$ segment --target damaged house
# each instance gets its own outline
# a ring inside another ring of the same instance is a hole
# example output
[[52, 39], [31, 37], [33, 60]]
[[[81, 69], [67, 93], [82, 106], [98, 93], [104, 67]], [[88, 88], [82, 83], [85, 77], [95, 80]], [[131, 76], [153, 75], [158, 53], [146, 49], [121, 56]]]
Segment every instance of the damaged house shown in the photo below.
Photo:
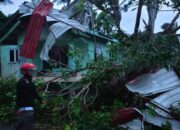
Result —
[[[7, 76], [11, 74], [15, 74], [19, 77], [19, 69], [20, 65], [26, 62], [31, 62], [37, 65], [40, 75], [51, 76], [52, 80], [58, 74], [69, 68], [73, 69], [75, 68], [86, 67], [89, 63], [97, 58], [108, 58], [107, 45], [109, 43], [116, 43], [116, 40], [104, 35], [100, 34], [92, 29], [91, 7], [90, 3], [86, 2], [84, 10], [78, 10], [76, 5], [78, 4], [79, 0], [72, 2], [68, 7], [61, 10], [53, 9], [53, 5], [47, 0], [40, 3], [31, 3], [27, 2], [22, 5], [15, 16], [11, 19], [9, 23], [11, 26], [9, 30], [0, 38], [0, 43], [3, 43], [15, 29], [19, 29], [17, 36], [16, 43], [10, 44], [5, 44], [0, 47], [1, 67], [1, 76]], [[178, 114], [173, 112], [179, 111], [180, 105], [180, 79], [172, 69], [160, 68], [162, 69], [151, 70], [144, 74], [139, 75], [134, 79], [126, 83], [126, 87], [122, 88], [135, 97], [140, 98], [141, 103], [145, 104], [142, 112], [136, 108], [122, 108], [116, 110], [111, 122], [115, 125], [119, 125], [130, 130], [144, 130], [144, 122], [152, 125], [153, 126], [160, 127], [169, 123], [172, 130], [179, 130], [180, 126], [180, 122]], [[55, 90], [59, 93], [70, 88], [63, 89], [63, 85], [57, 90], [55, 87], [50, 89], [48, 82], [46, 82], [47, 84], [45, 91], [46, 92], [54, 93]], [[73, 89], [69, 93], [68, 98], [74, 96], [77, 90]], [[88, 87], [83, 87], [82, 90], [78, 94], [87, 89], [91, 83], [86, 86]], [[81, 77], [82, 73], [76, 75], [76, 77]], [[111, 90], [106, 92], [111, 95]], [[47, 81], [52, 81], [48, 77]], [[129, 93], [121, 93], [125, 95]], [[103, 99], [105, 97], [110, 98], [103, 95]], [[131, 105], [135, 107], [139, 105]], [[127, 95], [126, 99], [130, 98]], [[153, 114], [149, 112], [153, 112]]]
[[[9, 45], [1, 46], [1, 59], [3, 59], [3, 54], [6, 58], [6, 62], [1, 62], [1, 76], [7, 76], [16, 72], [21, 64], [27, 62], [31, 62], [37, 65], [38, 69], [42, 72], [46, 72], [56, 74], [67, 68], [73, 68], [77, 67], [76, 59], [80, 58], [81, 62], [81, 66], [85, 66], [91, 61], [100, 56], [108, 58], [109, 56], [106, 45], [110, 42], [117, 42], [116, 40], [104, 35], [100, 34], [92, 29], [91, 12], [90, 3], [87, 2], [84, 10], [79, 11], [75, 5], [77, 5], [79, 1], [75, 1], [70, 4], [67, 8], [63, 8], [61, 11], [57, 9], [53, 9], [53, 5], [48, 1], [44, 1], [40, 3], [34, 3], [26, 2], [21, 5], [18, 11], [18, 15], [14, 18], [19, 20], [13, 23], [15, 23], [11, 28], [9, 34], [4, 35], [9, 35], [14, 30], [20, 26], [21, 30], [18, 35], [16, 45]], [[78, 56], [70, 55], [74, 53], [78, 53]], [[2, 44], [4, 39], [1, 39]], [[17, 72], [16, 75], [20, 75]]]

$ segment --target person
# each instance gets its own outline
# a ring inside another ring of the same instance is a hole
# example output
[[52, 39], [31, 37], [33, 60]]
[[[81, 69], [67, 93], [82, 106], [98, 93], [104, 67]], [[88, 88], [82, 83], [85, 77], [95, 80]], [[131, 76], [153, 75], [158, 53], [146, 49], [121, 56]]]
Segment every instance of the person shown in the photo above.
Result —
[[34, 84], [32, 79], [33, 77], [33, 75], [36, 69], [36, 67], [34, 64], [30, 63], [24, 63], [20, 68], [21, 72], [23, 75], [23, 77], [19, 79], [18, 84], [17, 82], [16, 95], [17, 93], [16, 98], [17, 113], [16, 111], [19, 120], [17, 124], [15, 129], [18, 130], [34, 130], [34, 107], [35, 101], [36, 99], [41, 101], [41, 99], [38, 95]]

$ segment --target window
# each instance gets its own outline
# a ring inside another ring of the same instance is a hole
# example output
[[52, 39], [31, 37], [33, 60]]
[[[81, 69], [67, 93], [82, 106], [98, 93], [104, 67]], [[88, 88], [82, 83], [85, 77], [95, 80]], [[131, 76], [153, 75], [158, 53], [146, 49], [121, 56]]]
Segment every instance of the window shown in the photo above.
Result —
[[9, 51], [9, 61], [10, 63], [14, 63], [18, 62], [19, 58], [18, 50], [16, 49], [12, 49], [10, 50]]
[[102, 56], [102, 48], [100, 47], [96, 47], [96, 54], [98, 57]]
[[95, 47], [95, 59], [100, 58], [104, 57], [103, 56], [102, 48], [98, 46], [99, 47]]
[[53, 46], [51, 50], [49, 52], [50, 62], [43, 61], [43, 65], [44, 67], [42, 68], [46, 69], [57, 68], [62, 68], [60, 67], [64, 68], [67, 67], [68, 63], [68, 54], [67, 56], [68, 51], [68, 47], [66, 46]]

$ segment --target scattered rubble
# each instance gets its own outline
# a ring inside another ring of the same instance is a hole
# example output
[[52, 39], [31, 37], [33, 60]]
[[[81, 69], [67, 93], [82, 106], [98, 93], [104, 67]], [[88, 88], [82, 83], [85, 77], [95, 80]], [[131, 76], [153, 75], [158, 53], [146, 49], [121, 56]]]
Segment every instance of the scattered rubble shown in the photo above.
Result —
[[166, 124], [168, 122], [171, 124], [172, 130], [179, 130], [180, 126], [180, 121], [173, 119], [166, 118], [157, 114], [152, 116], [153, 115], [151, 115], [146, 111], [142, 113], [144, 114], [144, 120], [149, 123], [154, 125], [157, 126], [161, 127], [163, 125], [161, 124]]
[[[134, 80], [129, 82], [126, 85], [129, 91], [133, 92], [134, 93], [138, 93], [141, 97], [152, 96], [159, 93], [160, 95], [152, 99], [150, 99], [151, 101], [147, 103], [146, 102], [146, 106], [154, 110], [156, 114], [152, 116], [152, 114], [151, 116], [146, 109], [143, 113], [145, 121], [156, 126], [161, 126], [167, 122], [171, 123], [172, 130], [179, 130], [180, 126], [180, 120], [174, 116], [173, 117], [173, 113], [171, 113], [170, 108], [175, 107], [176, 109], [180, 108], [180, 81], [178, 77], [173, 70], [168, 70], [164, 68], [154, 73], [145, 74], [138, 77]], [[135, 130], [137, 125], [132, 122], [125, 125], [131, 127], [133, 126]]]

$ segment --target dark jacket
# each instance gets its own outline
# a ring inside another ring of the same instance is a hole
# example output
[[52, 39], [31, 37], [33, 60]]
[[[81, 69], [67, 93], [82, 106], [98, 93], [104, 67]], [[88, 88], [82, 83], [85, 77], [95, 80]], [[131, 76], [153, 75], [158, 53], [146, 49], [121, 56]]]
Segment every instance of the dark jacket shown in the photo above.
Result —
[[38, 95], [34, 84], [32, 80], [32, 77], [28, 76], [25, 76], [23, 77], [18, 81], [17, 86], [16, 93], [17, 93], [16, 97], [17, 95], [16, 100], [16, 104], [18, 108], [25, 107], [33, 107], [35, 103], [35, 99], [41, 100], [41, 99]]

